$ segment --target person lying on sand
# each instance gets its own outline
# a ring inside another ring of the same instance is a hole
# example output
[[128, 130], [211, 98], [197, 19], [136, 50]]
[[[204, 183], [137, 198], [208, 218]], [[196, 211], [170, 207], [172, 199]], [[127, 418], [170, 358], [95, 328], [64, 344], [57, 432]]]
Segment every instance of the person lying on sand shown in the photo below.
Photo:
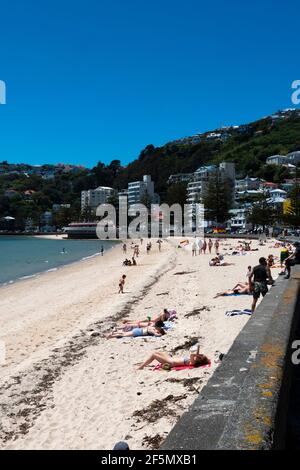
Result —
[[238, 295], [250, 294], [251, 293], [250, 291], [249, 284], [245, 284], [241, 282], [237, 284], [233, 288], [223, 292], [217, 293], [215, 297], [213, 298], [216, 298], [222, 296], [226, 296], [235, 294]]
[[131, 331], [125, 332], [117, 332], [111, 333], [106, 336], [107, 339], [116, 338], [129, 337], [150, 336], [154, 336], [159, 337], [165, 335], [166, 333], [161, 327], [149, 326], [145, 328], [135, 328]]
[[185, 356], [181, 356], [173, 357], [164, 352], [160, 351], [156, 351], [151, 354], [146, 360], [137, 367], [137, 370], [140, 370], [149, 365], [155, 360], [162, 364], [164, 369], [165, 365], [169, 368], [180, 366], [192, 366], [197, 367], [209, 364], [209, 359], [204, 355], [199, 353], [199, 347], [196, 352], [193, 352]]
[[223, 262], [222, 259], [221, 261], [219, 257], [217, 257], [213, 258], [209, 263], [209, 266], [229, 266], [234, 264], [235, 263], [231, 263]]
[[168, 320], [172, 321], [176, 316], [176, 312], [174, 311], [169, 311], [168, 309], [164, 308], [162, 313], [152, 319], [149, 316], [147, 319], [140, 321], [127, 319], [122, 321], [127, 325], [140, 327], [141, 326], [148, 326], [154, 324], [159, 321], [163, 322]]
[[130, 324], [127, 323], [122, 326], [117, 327], [116, 329], [122, 331], [127, 332], [131, 331], [136, 328], [145, 328], [149, 326], [153, 326], [157, 328], [164, 328], [165, 326], [163, 321], [159, 320], [155, 322], [151, 321], [141, 321]]

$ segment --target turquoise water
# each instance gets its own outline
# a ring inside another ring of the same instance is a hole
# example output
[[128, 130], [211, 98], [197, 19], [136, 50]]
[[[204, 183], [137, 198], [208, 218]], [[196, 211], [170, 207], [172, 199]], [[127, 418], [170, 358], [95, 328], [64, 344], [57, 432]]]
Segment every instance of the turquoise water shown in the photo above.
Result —
[[60, 240], [44, 239], [32, 237], [12, 236], [0, 236], [0, 284], [8, 283], [25, 278], [47, 271], [56, 269], [61, 266], [90, 257], [100, 255], [101, 246], [103, 246], [105, 257], [105, 251], [115, 246], [116, 242], [111, 241], [91, 240]]

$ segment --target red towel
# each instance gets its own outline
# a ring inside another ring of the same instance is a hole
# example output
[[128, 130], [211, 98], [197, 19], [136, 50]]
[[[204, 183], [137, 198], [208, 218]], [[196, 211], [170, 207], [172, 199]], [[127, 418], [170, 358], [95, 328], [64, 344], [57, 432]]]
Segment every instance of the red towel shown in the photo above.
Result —
[[[174, 370], [178, 371], [182, 370], [199, 368], [191, 365], [183, 365], [181, 366], [176, 366], [171, 368], [170, 370]], [[198, 367], [202, 368], [206, 368], [211, 367], [211, 361], [208, 362], [210, 363], [200, 366]], [[153, 368], [154, 372], [155, 370], [159, 370], [162, 368], [162, 364], [158, 364]]]

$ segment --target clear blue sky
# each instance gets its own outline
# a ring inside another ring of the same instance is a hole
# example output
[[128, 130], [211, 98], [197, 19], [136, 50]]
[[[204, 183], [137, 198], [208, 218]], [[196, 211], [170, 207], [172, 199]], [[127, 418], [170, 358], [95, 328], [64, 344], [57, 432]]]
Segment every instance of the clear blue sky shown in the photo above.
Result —
[[150, 0], [1, 0], [0, 57], [0, 80], [5, 80], [7, 87], [7, 105], [0, 105], [0, 159], [12, 162], [44, 163], [65, 162], [92, 166], [100, 160], [106, 163], [117, 157], [125, 164], [137, 157], [141, 149], [148, 144], [160, 145], [177, 138], [225, 125], [247, 122], [271, 113], [281, 108], [291, 107], [291, 81], [300, 79], [299, 56], [299, 0], [254, 0], [248, 1]]

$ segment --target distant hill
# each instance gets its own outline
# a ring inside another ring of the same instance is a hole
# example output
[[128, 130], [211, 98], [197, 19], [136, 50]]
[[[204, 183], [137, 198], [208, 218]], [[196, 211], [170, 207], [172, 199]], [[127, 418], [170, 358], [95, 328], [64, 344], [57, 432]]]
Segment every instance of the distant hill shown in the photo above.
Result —
[[[199, 134], [200, 142], [195, 144], [192, 143], [194, 136], [169, 143], [161, 147], [148, 146], [141, 152], [139, 157], [125, 168], [120, 175], [120, 183], [127, 181], [139, 180], [143, 174], [151, 174], [156, 184], [157, 191], [162, 194], [165, 190], [166, 181], [171, 174], [195, 171], [199, 166], [209, 163], [216, 163], [224, 160], [235, 162], [238, 173], [242, 176], [249, 175], [261, 175], [267, 157], [276, 154], [283, 154], [296, 150], [300, 150], [300, 110], [278, 112], [272, 116], [244, 125], [219, 129], [203, 134]], [[212, 134], [212, 138], [207, 137]]]
[[159, 147], [148, 145], [140, 154], [138, 158], [124, 168], [117, 159], [106, 165], [100, 162], [92, 170], [72, 165], [45, 165], [38, 167], [27, 165], [11, 165], [6, 162], [0, 162], [0, 216], [13, 216], [21, 221], [29, 217], [37, 219], [43, 211], [52, 210], [53, 204], [70, 204], [72, 209], [68, 217], [75, 219], [80, 217], [80, 194], [82, 190], [95, 188], [100, 185], [113, 187], [120, 190], [127, 187], [128, 182], [142, 179], [143, 175], [150, 174], [155, 182], [155, 189], [164, 201], [167, 189], [167, 180], [171, 174], [194, 172], [199, 166], [224, 161], [232, 161], [236, 163], [237, 174], [241, 177], [248, 175], [261, 177], [279, 183], [287, 177], [289, 172], [286, 168], [265, 165], [266, 157], [276, 154], [283, 154], [300, 149], [300, 109], [281, 111], [252, 123], [218, 129], [193, 136], [182, 138]]

